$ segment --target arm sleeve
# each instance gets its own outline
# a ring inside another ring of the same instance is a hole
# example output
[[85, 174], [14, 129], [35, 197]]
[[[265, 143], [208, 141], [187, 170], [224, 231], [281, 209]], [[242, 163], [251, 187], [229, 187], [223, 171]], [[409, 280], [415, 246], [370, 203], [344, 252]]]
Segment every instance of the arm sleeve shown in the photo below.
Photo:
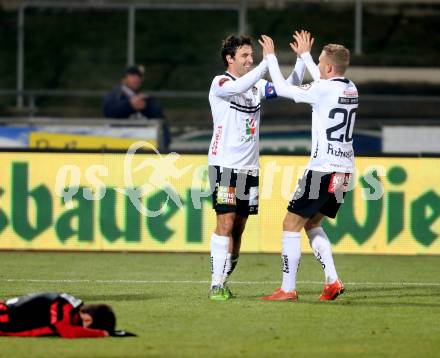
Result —
[[[69, 303], [64, 303], [61, 309], [62, 311], [62, 315], [61, 319], [56, 319], [56, 322], [51, 322], [59, 335], [64, 338], [93, 338], [104, 337], [109, 336], [107, 332], [103, 330], [86, 328], [85, 327], [72, 325], [71, 320], [71, 311], [75, 308]], [[55, 320], [54, 315], [51, 319]]]
[[292, 99], [296, 102], [303, 103], [307, 103], [311, 104], [315, 103], [319, 97], [319, 89], [316, 82], [310, 85], [300, 87], [296, 86], [289, 86], [284, 78], [281, 73], [276, 56], [270, 53], [267, 57], [270, 74], [276, 91], [279, 96]]
[[78, 326], [74, 326], [66, 324], [62, 324], [60, 321], [56, 326], [57, 331], [62, 338], [97, 338], [104, 337], [108, 336], [104, 330], [92, 329], [87, 328]]
[[314, 81], [316, 81], [320, 79], [320, 72], [318, 67], [313, 60], [312, 55], [308, 52], [306, 52], [301, 55], [302, 60], [303, 60], [305, 65], [313, 80]]
[[105, 117], [110, 118], [127, 118], [135, 112], [130, 103], [128, 98], [119, 96], [113, 92], [104, 97], [103, 104], [103, 113]]
[[232, 95], [239, 94], [245, 92], [251, 88], [259, 80], [266, 74], [267, 70], [267, 64], [266, 60], [262, 60], [257, 67], [243, 76], [234, 80], [225, 77], [217, 79], [213, 82], [212, 90], [214, 95], [220, 97], [227, 97]]
[[287, 79], [287, 81], [286, 79], [288, 85], [293, 85], [297, 86], [301, 85], [303, 80], [306, 68], [306, 66], [302, 58], [297, 56], [297, 60], [294, 69]]

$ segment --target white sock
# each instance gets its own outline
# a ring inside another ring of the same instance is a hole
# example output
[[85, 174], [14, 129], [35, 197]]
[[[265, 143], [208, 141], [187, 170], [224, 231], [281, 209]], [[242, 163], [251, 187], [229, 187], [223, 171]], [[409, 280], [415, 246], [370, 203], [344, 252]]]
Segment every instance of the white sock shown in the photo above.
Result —
[[292, 291], [296, 289], [296, 276], [300, 261], [301, 254], [300, 233], [298, 232], [293, 232], [283, 231], [282, 250], [282, 273], [283, 271], [282, 285], [281, 287], [283, 291], [288, 292]]
[[211, 286], [220, 286], [223, 281], [223, 276], [225, 271], [227, 260], [229, 241], [229, 236], [220, 236], [214, 233], [213, 233], [211, 237], [211, 265], [212, 281]]
[[307, 231], [307, 237], [308, 235], [310, 245], [313, 250], [314, 254], [316, 258], [321, 264], [324, 271], [326, 283], [331, 283], [335, 282], [338, 278], [332, 255], [331, 244], [327, 236], [322, 227], [317, 227]]

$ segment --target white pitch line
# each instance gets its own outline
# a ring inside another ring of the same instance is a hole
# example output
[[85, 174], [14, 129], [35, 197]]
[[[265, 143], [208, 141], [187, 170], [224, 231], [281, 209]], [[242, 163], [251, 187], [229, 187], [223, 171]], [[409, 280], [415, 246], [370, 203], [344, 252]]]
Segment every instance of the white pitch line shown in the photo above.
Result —
[[[0, 278], [0, 282], [14, 282], [37, 283], [88, 283], [93, 284], [97, 283], [102, 284], [208, 284], [211, 282], [207, 280], [202, 280], [198, 281], [194, 280], [103, 280], [73, 279], [24, 279]], [[424, 282], [345, 282], [346, 285], [361, 286], [440, 286], [440, 283]], [[279, 281], [231, 281], [232, 284], [255, 285], [260, 285], [279, 284]], [[298, 281], [297, 284], [306, 284], [321, 285], [324, 283], [320, 281]]]

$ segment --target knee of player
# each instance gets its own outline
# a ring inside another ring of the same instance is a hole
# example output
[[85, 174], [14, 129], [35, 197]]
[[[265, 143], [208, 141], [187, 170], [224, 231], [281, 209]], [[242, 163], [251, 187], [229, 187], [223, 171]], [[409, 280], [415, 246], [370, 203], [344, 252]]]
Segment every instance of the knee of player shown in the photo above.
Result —
[[283, 231], [298, 232], [304, 227], [304, 224], [307, 219], [295, 214], [288, 212], [285, 217], [283, 221]]
[[315, 228], [321, 227], [321, 223], [316, 223], [309, 221], [305, 223], [304, 227], [305, 231], [307, 231], [311, 230]]

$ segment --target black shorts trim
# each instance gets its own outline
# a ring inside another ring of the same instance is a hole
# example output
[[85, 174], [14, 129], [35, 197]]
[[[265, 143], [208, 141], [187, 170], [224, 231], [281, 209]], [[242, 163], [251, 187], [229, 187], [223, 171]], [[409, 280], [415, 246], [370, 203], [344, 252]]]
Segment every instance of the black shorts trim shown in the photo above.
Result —
[[258, 196], [259, 176], [252, 170], [240, 170], [216, 166], [208, 166], [210, 182], [212, 193], [212, 202], [213, 208], [218, 214], [234, 212], [243, 217], [247, 217], [250, 215], [254, 215], [258, 214]]
[[313, 218], [318, 212], [330, 218], [335, 218], [338, 211], [342, 203], [346, 193], [341, 191], [331, 192], [329, 190], [332, 178], [335, 173], [328, 173], [306, 170], [303, 176], [299, 181], [298, 186], [287, 208], [289, 212], [293, 213], [305, 218]]

